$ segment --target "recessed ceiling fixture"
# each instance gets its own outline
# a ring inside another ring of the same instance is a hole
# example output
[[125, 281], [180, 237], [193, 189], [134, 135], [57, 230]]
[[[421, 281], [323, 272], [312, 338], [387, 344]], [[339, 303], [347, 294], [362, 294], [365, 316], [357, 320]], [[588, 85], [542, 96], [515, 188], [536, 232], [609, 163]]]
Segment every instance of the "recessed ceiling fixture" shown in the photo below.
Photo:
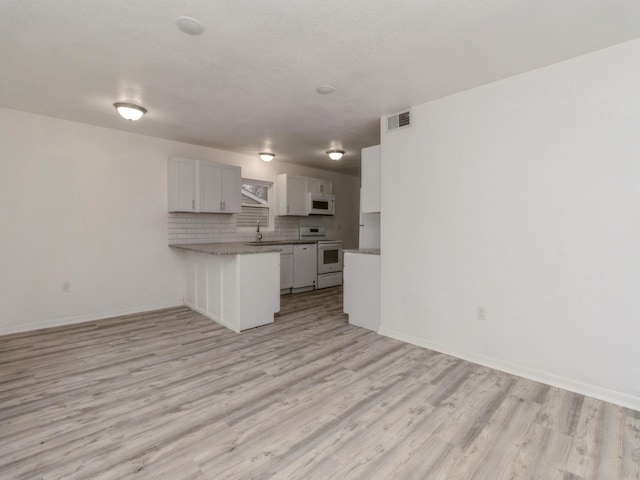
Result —
[[268, 162], [269, 162], [273, 160], [275, 156], [275, 154], [266, 152], [262, 152], [258, 154], [260, 155], [259, 156], [263, 161]]
[[147, 111], [146, 109], [140, 106], [134, 104], [128, 103], [118, 102], [113, 104], [119, 114], [126, 120], [135, 121], [140, 119]]
[[178, 29], [184, 33], [190, 35], [201, 35], [204, 31], [204, 27], [201, 22], [191, 17], [185, 16], [181, 16], [176, 19], [175, 22]]
[[340, 160], [345, 153], [345, 151], [337, 149], [331, 149], [326, 152], [329, 156], [331, 160], [337, 161]]
[[335, 91], [335, 87], [331, 85], [326, 84], [324, 85], [320, 85], [316, 87], [316, 92], [323, 95], [329, 94], [334, 92]]

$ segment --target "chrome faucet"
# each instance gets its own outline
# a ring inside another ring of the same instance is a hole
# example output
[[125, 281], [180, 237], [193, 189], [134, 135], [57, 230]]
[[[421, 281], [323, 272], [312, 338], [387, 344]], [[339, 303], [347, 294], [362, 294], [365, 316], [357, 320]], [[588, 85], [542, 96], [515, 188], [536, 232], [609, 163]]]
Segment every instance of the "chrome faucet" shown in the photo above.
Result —
[[261, 242], [262, 238], [263, 237], [261, 232], [260, 231], [260, 224], [258, 219], [257, 223], [257, 227], [256, 236], [257, 242]]

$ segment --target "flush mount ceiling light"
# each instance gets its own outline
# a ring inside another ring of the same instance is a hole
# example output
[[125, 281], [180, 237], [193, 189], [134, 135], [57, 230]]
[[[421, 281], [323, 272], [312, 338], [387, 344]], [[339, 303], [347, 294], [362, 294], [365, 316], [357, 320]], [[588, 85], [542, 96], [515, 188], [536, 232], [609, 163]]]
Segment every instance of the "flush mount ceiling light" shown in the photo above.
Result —
[[119, 102], [113, 104], [119, 114], [126, 120], [135, 121], [140, 119], [147, 111], [146, 109], [140, 106], [134, 104], [128, 103]]
[[345, 153], [345, 151], [337, 149], [331, 149], [326, 152], [329, 156], [331, 160], [337, 161], [340, 160]]
[[175, 22], [178, 29], [184, 33], [190, 35], [201, 35], [204, 31], [204, 27], [201, 22], [191, 17], [185, 16], [181, 16], [176, 19]]
[[331, 85], [326, 84], [324, 85], [320, 85], [316, 87], [316, 92], [323, 95], [329, 94], [334, 92], [335, 91], [335, 87]]
[[269, 162], [273, 160], [275, 156], [275, 154], [266, 152], [262, 152], [258, 154], [260, 155], [259, 156], [263, 161], [268, 162]]

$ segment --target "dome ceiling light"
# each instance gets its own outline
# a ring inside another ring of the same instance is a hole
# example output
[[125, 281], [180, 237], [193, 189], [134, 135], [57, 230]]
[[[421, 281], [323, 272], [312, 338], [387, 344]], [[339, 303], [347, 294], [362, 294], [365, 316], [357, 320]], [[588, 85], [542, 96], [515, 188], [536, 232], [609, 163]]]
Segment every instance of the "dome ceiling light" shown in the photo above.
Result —
[[140, 106], [134, 104], [128, 103], [118, 102], [113, 104], [120, 116], [127, 120], [136, 121], [140, 119], [147, 111], [146, 109]]
[[331, 85], [326, 84], [324, 85], [320, 85], [316, 87], [316, 92], [322, 95], [325, 95], [333, 93], [335, 91], [335, 87]]
[[329, 156], [331, 160], [337, 161], [340, 160], [345, 153], [345, 151], [337, 149], [331, 149], [326, 152]]
[[273, 160], [275, 156], [275, 154], [267, 152], [261, 152], [260, 154], [259, 152], [259, 157], [265, 162], [269, 162]]
[[194, 36], [200, 35], [204, 33], [204, 27], [201, 22], [194, 18], [186, 16], [180, 16], [175, 21], [176, 25], [179, 30], [186, 34]]

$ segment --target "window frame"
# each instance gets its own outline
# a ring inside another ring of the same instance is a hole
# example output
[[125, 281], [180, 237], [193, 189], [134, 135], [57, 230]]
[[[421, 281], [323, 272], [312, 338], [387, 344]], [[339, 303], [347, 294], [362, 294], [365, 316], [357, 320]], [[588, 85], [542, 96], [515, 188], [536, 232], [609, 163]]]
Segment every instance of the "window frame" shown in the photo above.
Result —
[[[243, 206], [258, 208], [264, 208], [268, 209], [268, 224], [266, 225], [261, 224], [260, 227], [261, 231], [266, 232], [274, 230], [274, 222], [273, 218], [274, 216], [272, 200], [273, 196], [273, 189], [274, 183], [267, 181], [242, 177], [241, 182], [241, 199], [242, 197], [242, 185], [247, 184], [253, 184], [267, 187], [267, 204], [265, 205], [248, 204], [241, 201], [241, 210]], [[238, 232], [255, 232], [257, 227], [241, 226], [235, 225]], [[243, 214], [236, 214], [236, 221], [238, 221], [238, 217]]]

